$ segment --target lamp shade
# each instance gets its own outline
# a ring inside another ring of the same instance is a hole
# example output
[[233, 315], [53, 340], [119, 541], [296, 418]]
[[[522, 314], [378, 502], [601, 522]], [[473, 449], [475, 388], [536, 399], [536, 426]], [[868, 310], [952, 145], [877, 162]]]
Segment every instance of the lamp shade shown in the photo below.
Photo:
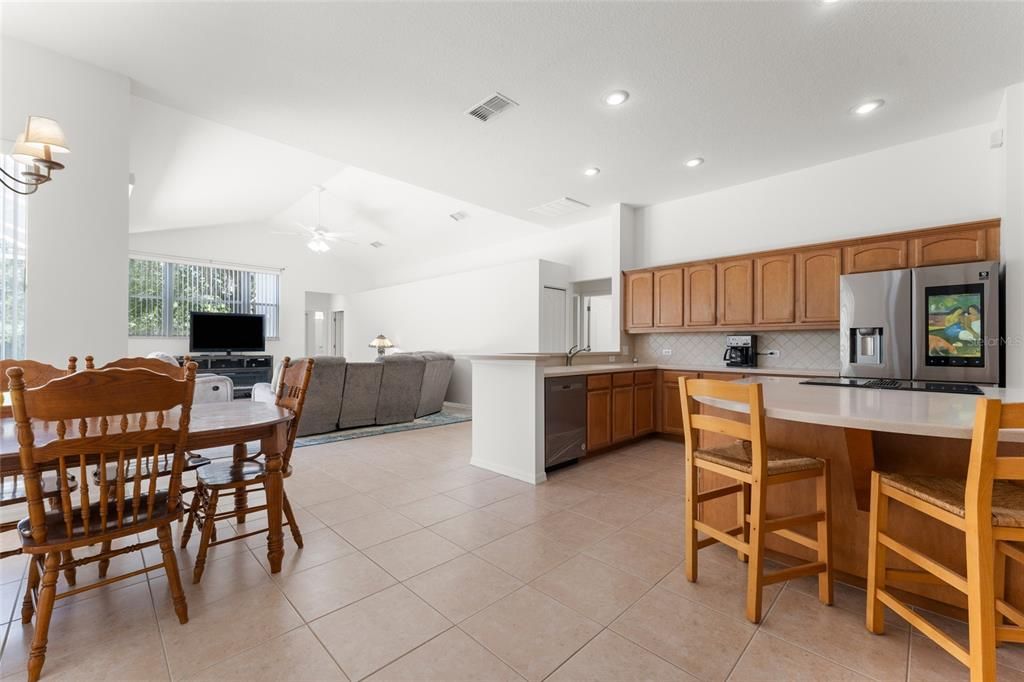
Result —
[[28, 165], [33, 163], [40, 154], [40, 152], [37, 148], [31, 147], [25, 143], [25, 133], [23, 132], [18, 135], [11, 152], [12, 158], [19, 163]]
[[51, 152], [65, 153], [69, 152], [64, 134], [59, 124], [53, 119], [37, 116], [29, 116], [24, 135], [24, 144], [40, 152], [45, 152], [45, 147], [49, 147]]
[[379, 350], [393, 347], [394, 344], [387, 337], [382, 334], [380, 334], [369, 343], [369, 347], [376, 348]]

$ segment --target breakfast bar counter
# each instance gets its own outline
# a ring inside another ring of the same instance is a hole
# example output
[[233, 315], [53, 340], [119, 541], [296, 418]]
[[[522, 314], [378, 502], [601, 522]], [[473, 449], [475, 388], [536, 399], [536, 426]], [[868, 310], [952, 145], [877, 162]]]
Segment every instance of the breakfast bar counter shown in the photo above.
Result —
[[[803, 455], [832, 461], [833, 532], [836, 569], [850, 576], [865, 578], [867, 565], [867, 533], [871, 470], [966, 478], [975, 408], [978, 396], [954, 394], [830, 386], [803, 385], [799, 378], [749, 377], [738, 381], [763, 385], [768, 444]], [[963, 571], [965, 551], [963, 534], [900, 505], [891, 505], [890, 524], [895, 536], [948, 565]], [[814, 484], [801, 481], [786, 485], [787, 492], [769, 497], [768, 516], [774, 517], [805, 513], [815, 501]], [[898, 585], [908, 594], [958, 607], [964, 607], [963, 596], [949, 587], [923, 584]], [[702, 518], [716, 527], [727, 528], [736, 525], [736, 505], [733, 499], [725, 498], [703, 504]], [[999, 454], [1024, 454], [1024, 430], [1002, 431]], [[769, 537], [768, 549], [805, 560], [811, 558], [807, 549], [782, 538]], [[720, 400], [700, 399], [703, 414], [745, 411], [745, 406]], [[1024, 402], [1024, 389], [984, 389], [986, 396], [1009, 402]], [[1024, 574], [1010, 570], [1008, 584], [1010, 599], [1024, 599]], [[716, 487], [722, 483], [711, 474], [700, 481], [701, 490]], [[713, 440], [701, 442], [704, 447], [722, 444]]]

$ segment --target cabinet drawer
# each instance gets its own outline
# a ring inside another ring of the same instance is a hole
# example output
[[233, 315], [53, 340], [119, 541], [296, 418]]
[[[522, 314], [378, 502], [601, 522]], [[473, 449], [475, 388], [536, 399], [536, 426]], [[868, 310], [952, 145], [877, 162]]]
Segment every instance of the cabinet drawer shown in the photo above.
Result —
[[612, 375], [613, 381], [613, 385], [617, 387], [624, 386], [633, 386], [633, 372], [620, 372]]
[[663, 382], [668, 383], [677, 384], [680, 377], [693, 378], [698, 378], [700, 374], [696, 372], [678, 371], [671, 371], [667, 370], [663, 372]]
[[587, 375], [587, 386], [588, 390], [611, 388], [611, 375], [606, 374]]
[[655, 370], [650, 370], [646, 371], [634, 372], [634, 383], [637, 385], [651, 384], [655, 382], [656, 372]]

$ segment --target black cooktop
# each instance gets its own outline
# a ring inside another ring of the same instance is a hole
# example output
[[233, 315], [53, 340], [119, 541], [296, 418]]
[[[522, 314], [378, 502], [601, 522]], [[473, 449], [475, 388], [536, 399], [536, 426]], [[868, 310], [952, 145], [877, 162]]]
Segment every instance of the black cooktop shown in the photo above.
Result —
[[834, 379], [811, 379], [800, 382], [809, 385], [831, 386], [914, 391], [952, 393], [974, 395], [985, 395], [978, 386], [971, 384], [944, 382], [916, 381], [907, 381], [892, 379], [851, 378], [838, 378]]

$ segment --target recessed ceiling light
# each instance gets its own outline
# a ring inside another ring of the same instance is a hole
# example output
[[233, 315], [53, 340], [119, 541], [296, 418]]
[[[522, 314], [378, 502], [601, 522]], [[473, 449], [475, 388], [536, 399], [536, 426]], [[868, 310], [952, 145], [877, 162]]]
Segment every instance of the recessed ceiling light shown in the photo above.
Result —
[[685, 165], [690, 168], [694, 168], [703, 164], [705, 160], [701, 157], [694, 157], [685, 162]]
[[602, 171], [596, 167], [590, 167], [583, 171], [584, 176], [592, 177], [597, 175]]
[[604, 99], [605, 103], [610, 106], [617, 106], [623, 104], [629, 99], [629, 93], [624, 90], [616, 90], [607, 94]]
[[886, 102], [882, 99], [877, 99], [865, 102], [853, 108], [852, 112], [858, 115], [867, 115], [881, 108]]
[[821, 0], [822, 4], [835, 4], [839, 2], [839, 0]]

